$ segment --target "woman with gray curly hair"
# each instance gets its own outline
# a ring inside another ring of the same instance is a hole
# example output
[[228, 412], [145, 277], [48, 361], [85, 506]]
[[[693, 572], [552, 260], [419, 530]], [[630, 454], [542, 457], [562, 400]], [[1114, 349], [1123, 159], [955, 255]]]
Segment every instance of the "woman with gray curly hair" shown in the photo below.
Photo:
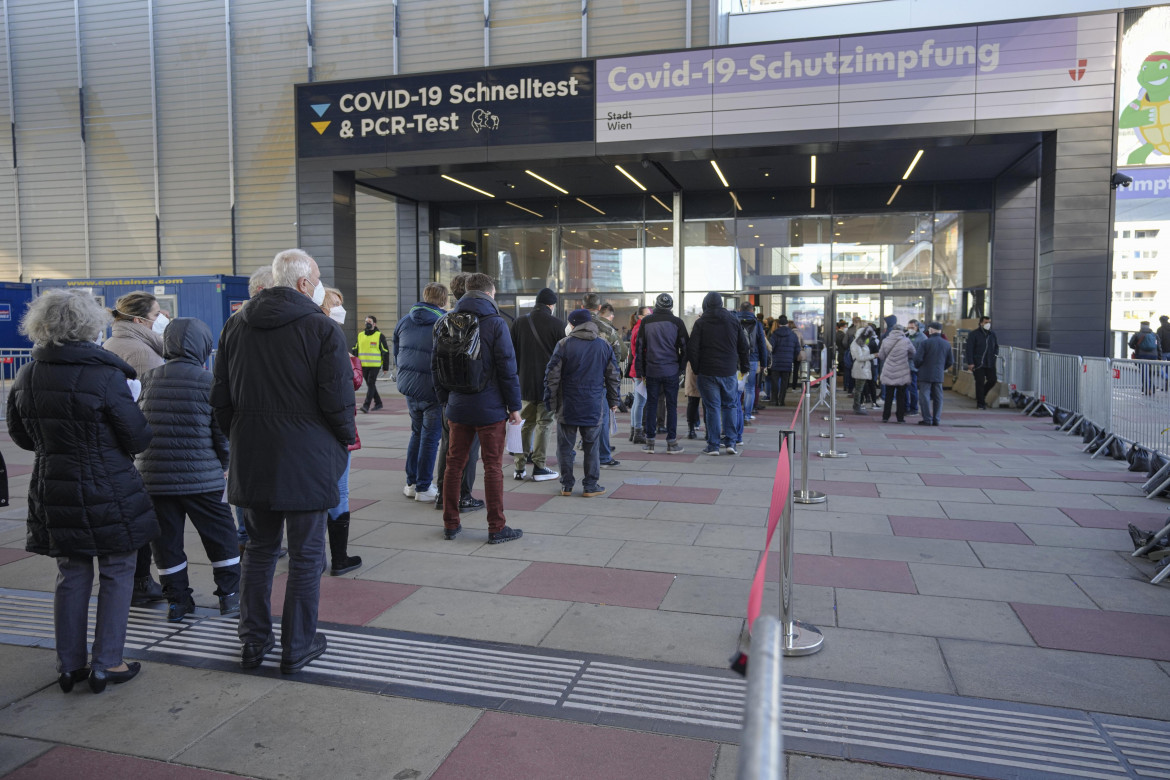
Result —
[[[7, 427], [13, 442], [36, 455], [28, 493], [27, 551], [56, 558], [59, 573], [53, 602], [59, 687], [67, 693], [79, 682], [88, 679], [90, 689], [99, 694], [108, 684], [131, 680], [141, 669], [137, 662], [124, 662], [122, 655], [126, 633], [137, 551], [159, 533], [153, 506], [134, 464], [134, 454], [144, 451], [152, 434], [127, 385], [137, 374], [124, 360], [93, 342], [110, 322], [110, 314], [88, 293], [66, 290], [49, 290], [31, 303], [19, 329], [33, 341], [32, 361], [19, 371], [7, 400]], [[92, 661], [87, 667], [86, 632], [95, 557], [100, 578]]]

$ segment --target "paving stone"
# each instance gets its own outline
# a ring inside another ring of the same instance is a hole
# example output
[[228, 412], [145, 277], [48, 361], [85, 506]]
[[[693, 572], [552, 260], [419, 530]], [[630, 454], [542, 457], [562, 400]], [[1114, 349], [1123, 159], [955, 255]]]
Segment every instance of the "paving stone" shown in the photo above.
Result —
[[786, 677], [803, 677], [942, 693], [956, 693], [936, 638], [884, 632], [839, 628], [821, 625], [825, 639], [823, 648], [813, 655], [784, 659], [784, 673]]
[[1133, 548], [1132, 541], [1127, 531], [1114, 529], [1108, 529], [1025, 524], [1020, 522], [1019, 527], [1025, 533], [1038, 545], [1066, 548], [1081, 548], [1111, 550], [1123, 550], [1132, 552]]
[[1131, 579], [1096, 577], [1088, 575], [1074, 575], [1070, 578], [1088, 595], [1094, 604], [1066, 606], [1096, 606], [1106, 611], [1129, 612], [1154, 615], [1170, 616], [1170, 598], [1167, 597], [1166, 588], [1152, 586], [1147, 577], [1135, 577]]
[[[13, 777], [10, 772], [54, 748], [54, 744], [31, 739], [16, 737], [11, 737], [0, 735], [0, 776], [7, 777]], [[60, 775], [49, 775], [44, 780], [56, 780]]]
[[833, 532], [832, 536], [834, 556], [876, 559], [890, 561], [925, 562], [970, 566], [976, 566], [980, 563], [966, 542], [962, 541]]
[[[637, 500], [628, 500], [599, 497], [588, 499], [582, 497], [578, 491], [572, 497], [556, 497], [541, 507], [542, 512], [546, 512], [584, 516], [603, 512], [606, 516], [615, 517], [638, 518], [646, 517], [658, 505], [654, 502]], [[610, 487], [605, 485], [606, 481], [604, 471], [601, 480], [603, 486]], [[616, 487], [616, 481], [612, 487]]]
[[1056, 469], [1056, 474], [1070, 480], [1084, 480], [1141, 483], [1145, 482], [1148, 477], [1143, 473], [1123, 471], [1073, 470], [1067, 469]]
[[502, 590], [501, 594], [558, 600], [654, 609], [658, 608], [675, 578], [670, 574], [597, 567], [534, 562]]
[[1005, 602], [1011, 601], [1062, 606], [1094, 608], [1093, 602], [1066, 574], [950, 566], [936, 564], [912, 563], [909, 567], [918, 592], [925, 595], [944, 596]]
[[[201, 734], [206, 734], [283, 683], [266, 677], [226, 673], [148, 662], [132, 683], [113, 687], [99, 696], [78, 692], [66, 699], [55, 684], [0, 711], [0, 733], [21, 736], [168, 761]], [[218, 766], [204, 761], [196, 761], [201, 766]], [[253, 735], [241, 735], [251, 744]], [[56, 680], [53, 672], [48, 679]]]
[[[363, 625], [384, 612], [417, 590], [418, 586], [393, 583], [351, 579], [346, 577], [323, 576], [321, 580], [321, 587], [318, 614], [319, 621], [359, 625]], [[274, 578], [271, 602], [273, 615], [282, 615], [287, 582], [287, 573]]]
[[1051, 572], [1071, 574], [1090, 574], [1100, 576], [1131, 578], [1140, 569], [1119, 553], [1105, 550], [1012, 545], [984, 542], [969, 542], [970, 546], [985, 567], [992, 569], [1010, 569], [1024, 571]]
[[[669, 611], [736, 617], [743, 618], [746, 614], [747, 603], [752, 581], [748, 579], [679, 575], [674, 577], [669, 589], [659, 608]], [[767, 583], [765, 587], [764, 602], [778, 599], [779, 589], [777, 584]]]
[[794, 527], [799, 530], [839, 531], [866, 534], [893, 534], [887, 517], [871, 514], [836, 512], [831, 511], [821, 512], [807, 511], [805, 507], [797, 505], [793, 515]]
[[[430, 775], [481, 714], [477, 709], [288, 682], [222, 724], [179, 755], [179, 761], [262, 778], [298, 780], [318, 780], [323, 777], [382, 778], [421, 778]], [[378, 739], [376, 724], [392, 724], [392, 738]], [[370, 728], [355, 728], [354, 724], [369, 724]]]
[[995, 504], [1021, 506], [1071, 508], [1093, 509], [1108, 508], [1104, 498], [1100, 498], [1096, 496], [1066, 492], [1036, 492], [1006, 491], [989, 489], [984, 491]]
[[1091, 494], [1103, 497], [1113, 495], [1145, 498], [1139, 486], [1125, 482], [1057, 479], [1048, 479], [1026, 478], [1025, 482], [1036, 491]]
[[695, 664], [725, 669], [728, 659], [735, 650], [743, 620], [736, 618], [585, 604], [574, 604], [540, 643], [541, 646], [581, 652], [592, 652], [627, 657]]
[[949, 519], [997, 522], [1044, 524], [1069, 526], [1074, 525], [1068, 515], [1058, 508], [1050, 507], [1031, 507], [996, 505], [992, 506], [964, 503], [954, 503], [943, 501], [942, 506]]
[[968, 483], [968, 487], [964, 488], [956, 487], [910, 486], [904, 485], [877, 485], [881, 499], [895, 499], [937, 501], [945, 498], [949, 502], [972, 503], [986, 504], [992, 502], [983, 491], [969, 486], [975, 483]]
[[[443, 538], [440, 512], [435, 512], [436, 525], [427, 525], [393, 522], [383, 523], [377, 528], [359, 536], [350, 535], [351, 544], [374, 548], [388, 548], [398, 550], [411, 550], [433, 552], [454, 555], [469, 555], [477, 549], [477, 545], [464, 543], [460, 544], [453, 544]], [[464, 528], [471, 529], [470, 521]]]
[[1119, 612], [1017, 603], [1012, 603], [1013, 607], [1039, 646], [1050, 648], [1170, 661], [1170, 616], [1140, 614], [1132, 612]]
[[[0, 587], [49, 592], [54, 591], [56, 587], [57, 567], [55, 560], [46, 556], [34, 555], [0, 566]], [[95, 564], [95, 583], [97, 577]]]
[[[1152, 533], [1160, 529], [1166, 525], [1167, 517], [1166, 513], [1153, 511], [1141, 512], [1124, 512], [1111, 509], [1097, 510], [1075, 509], [1063, 509], [1062, 512], [1082, 527], [1097, 528], [1127, 529], [1129, 524], [1133, 524]], [[1150, 509], [1157, 508], [1156, 504], [1151, 504]]]
[[[793, 582], [801, 584], [906, 593], [916, 593], [907, 565], [903, 562], [804, 554], [796, 551], [793, 562]], [[779, 554], [771, 551], [768, 555], [767, 581], [779, 582]]]
[[942, 638], [939, 643], [948, 668], [955, 681], [958, 693], [962, 695], [1159, 719], [1166, 718], [1166, 701], [1170, 700], [1170, 677], [1160, 673], [1154, 661], [1085, 653]]
[[1165, 498], [1150, 499], [1137, 496], [1122, 496], [1104, 495], [1099, 497], [1099, 500], [1107, 505], [1124, 512], [1148, 512], [1152, 510], [1156, 511], [1160, 510], [1164, 516], [1170, 512], [1170, 505]]
[[[871, 513], [876, 514], [943, 518], [947, 516], [938, 500], [883, 498], [879, 500], [846, 496], [830, 495], [828, 502], [824, 506], [826, 511], [833, 511], [851, 513]], [[935, 499], [942, 499], [946, 497], [946, 491], [935, 489]]]
[[473, 552], [472, 558], [511, 559], [526, 561], [537, 561], [594, 566], [605, 566], [622, 546], [623, 541], [616, 539], [600, 539], [571, 536], [561, 536], [526, 533], [519, 539], [502, 545], [483, 545]]
[[610, 494], [611, 498], [640, 500], [647, 501], [698, 504], [714, 504], [720, 494], [720, 490], [711, 488], [651, 485], [622, 484]]
[[6, 776], [12, 780], [56, 780], [63, 777], [83, 776], [90, 780], [118, 780], [129, 777], [141, 777], [153, 780], [230, 780], [238, 775], [230, 775], [193, 767], [166, 763], [125, 755], [65, 746], [58, 746], [31, 761], [12, 774]]
[[857, 761], [826, 758], [795, 754], [790, 754], [787, 758], [787, 780], [946, 780], [955, 776], [923, 772], [912, 769], [874, 764]]
[[851, 482], [860, 483], [921, 486], [923, 482], [922, 475], [915, 473], [907, 473], [872, 471], [867, 470], [846, 471], [826, 470], [824, 480], [828, 482]]
[[754, 574], [758, 553], [746, 550], [705, 548], [683, 545], [642, 542], [626, 542], [607, 565], [613, 567], [649, 571], [656, 571], [683, 574], [750, 579]]
[[712, 507], [704, 505], [670, 504], [660, 503], [646, 517], [651, 520], [662, 520], [676, 522], [716, 523], [724, 525], [735, 525], [762, 526], [767, 520], [767, 507], [739, 507], [730, 510], [723, 507]]
[[[511, 526], [522, 529], [526, 533], [550, 535], [567, 535], [583, 521], [586, 515], [574, 515], [546, 512], [543, 507], [540, 511], [531, 512], [525, 511], [508, 511], [507, 516], [507, 521]], [[435, 512], [437, 524], [441, 527], [441, 512]], [[483, 526], [486, 530], [486, 515]]]
[[[887, 473], [923, 474], [927, 473], [957, 475], [962, 473], [958, 465], [953, 465], [933, 459], [917, 458], [911, 464], [897, 458], [891, 459], [857, 457], [853, 464], [867, 463], [871, 471]], [[857, 456], [851, 451], [850, 460]]]
[[[532, 645], [538, 644], [572, 604], [566, 601], [533, 598], [424, 587], [370, 622], [371, 626], [430, 634], [455, 636], [490, 641]], [[649, 610], [635, 610], [643, 614]]]
[[3, 672], [4, 685], [0, 687], [0, 709], [12, 703], [51, 685], [53, 689], [57, 688], [56, 654], [54, 650], [32, 647], [0, 644], [0, 668]]
[[972, 599], [880, 592], [837, 588], [838, 625], [845, 628], [876, 630], [922, 636], [976, 639], [1011, 644], [1033, 645], [1031, 638], [1021, 622], [1006, 603]]
[[737, 780], [739, 753], [739, 747], [735, 745], [721, 744], [718, 749], [715, 770], [712, 780]]
[[889, 521], [895, 535], [900, 536], [941, 539], [972, 540], [1019, 544], [1032, 544], [1032, 540], [1014, 524], [1000, 522], [961, 520], [947, 520], [930, 518], [890, 517]]
[[1025, 491], [1031, 489], [1026, 483], [1017, 477], [999, 476], [982, 476], [975, 480], [966, 475], [950, 475], [922, 474], [921, 479], [926, 486], [953, 488], [967, 488], [976, 487], [980, 489], [987, 488], [993, 489]]
[[[974, 461], [959, 465], [960, 474], [969, 477], [1009, 478], [1020, 480], [1024, 478], [1054, 478], [1058, 476], [1057, 472], [1050, 468], [1035, 464], [1015, 463], [1008, 467], [1001, 467], [987, 461]], [[996, 485], [987, 486], [1000, 489], [1010, 489], [1005, 487]], [[977, 483], [981, 480], [971, 480]]]
[[717, 743], [555, 720], [486, 711], [429, 780], [462, 780], [475, 777], [489, 777], [498, 780], [525, 780], [554, 777], [565, 780], [587, 780], [603, 777], [649, 780], [708, 780], [715, 765]]
[[[360, 571], [358, 579], [460, 589], [472, 591], [497, 592], [509, 582], [527, 566], [527, 562], [462, 555], [448, 555], [407, 550], [400, 553], [384, 563]], [[447, 543], [456, 546], [462, 537]]]
[[36, 554], [20, 549], [7, 547], [0, 547], [0, 565], [2, 565], [26, 558], [32, 557]]

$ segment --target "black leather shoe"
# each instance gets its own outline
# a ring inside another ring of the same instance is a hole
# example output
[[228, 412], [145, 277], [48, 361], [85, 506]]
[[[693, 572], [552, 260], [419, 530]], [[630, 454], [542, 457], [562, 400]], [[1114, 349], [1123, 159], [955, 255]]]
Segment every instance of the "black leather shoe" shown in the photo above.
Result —
[[275, 647], [276, 641], [274, 636], [270, 635], [263, 644], [245, 643], [242, 650], [240, 665], [245, 669], [251, 669], [258, 668], [263, 662], [265, 656]]
[[72, 691], [74, 684], [85, 680], [89, 677], [90, 671], [89, 667], [85, 667], [70, 672], [66, 672], [59, 674], [58, 683], [61, 689], [64, 693], [68, 693]]
[[90, 689], [96, 694], [101, 693], [105, 690], [107, 683], [120, 684], [131, 680], [141, 671], [141, 664], [137, 662], [127, 662], [127, 669], [123, 671], [117, 671], [92, 669], [88, 679]]
[[462, 530], [461, 523], [452, 529], [444, 528], [444, 540], [454, 540], [459, 534]]
[[465, 498], [461, 498], [459, 504], [459, 509], [460, 513], [465, 513], [474, 511], [485, 508], [485, 501], [469, 496]]
[[292, 674], [300, 671], [310, 662], [323, 654], [327, 648], [327, 639], [323, 633], [318, 632], [315, 636], [308, 651], [304, 655], [297, 659], [291, 660], [282, 660], [280, 667], [282, 673], [287, 674]]

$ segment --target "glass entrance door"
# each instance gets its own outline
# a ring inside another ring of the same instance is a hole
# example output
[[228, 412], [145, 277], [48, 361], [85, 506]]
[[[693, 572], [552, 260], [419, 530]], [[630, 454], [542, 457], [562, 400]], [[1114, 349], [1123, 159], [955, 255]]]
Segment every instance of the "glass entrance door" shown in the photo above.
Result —
[[858, 316], [865, 322], [877, 325], [879, 333], [885, 330], [883, 318], [892, 314], [896, 316], [898, 323], [904, 325], [911, 319], [915, 319], [922, 323], [929, 322], [931, 294], [926, 291], [860, 291], [834, 293], [832, 317], [833, 321], [844, 319], [848, 324], [852, 324], [853, 317]]
[[805, 344], [812, 344], [823, 339], [824, 327], [826, 315], [826, 296], [815, 294], [811, 295], [791, 294], [784, 294], [784, 312], [790, 321], [796, 322], [797, 328], [803, 339]]
[[924, 326], [929, 320], [929, 302], [932, 298], [927, 291], [916, 291], [904, 292], [900, 291], [896, 293], [882, 293], [882, 317], [893, 315], [897, 317], [897, 323], [904, 326], [913, 318]]

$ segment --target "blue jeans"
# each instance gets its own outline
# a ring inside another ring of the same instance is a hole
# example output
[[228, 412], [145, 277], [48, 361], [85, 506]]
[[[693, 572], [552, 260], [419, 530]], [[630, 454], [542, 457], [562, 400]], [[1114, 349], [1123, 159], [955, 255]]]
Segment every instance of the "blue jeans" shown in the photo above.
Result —
[[347, 465], [338, 483], [340, 499], [338, 505], [332, 509], [328, 510], [328, 521], [336, 521], [341, 515], [349, 512], [349, 478], [352, 453], [347, 453]]
[[754, 412], [755, 394], [759, 365], [758, 361], [750, 361], [749, 366], [749, 370], [746, 376], [743, 404], [743, 414], [744, 418], [752, 416]]
[[646, 407], [643, 412], [643, 430], [648, 441], [654, 440], [657, 432], [657, 415], [659, 402], [665, 404], [666, 413], [667, 441], [675, 441], [677, 437], [677, 399], [679, 387], [678, 375], [664, 377], [652, 377], [645, 380], [647, 393]]
[[630, 420], [633, 428], [638, 429], [642, 427], [643, 412], [647, 399], [637, 392], [637, 387], [646, 383], [641, 379], [634, 379], [635, 390], [633, 396], [633, 401]]
[[441, 406], [438, 401], [419, 401], [407, 396], [407, 405], [411, 420], [411, 435], [407, 449], [405, 470], [408, 484], [413, 484], [418, 492], [425, 492], [431, 487], [435, 462], [442, 431]]
[[920, 404], [921, 416], [924, 421], [938, 424], [943, 402], [943, 387], [941, 382], [921, 382]]
[[599, 431], [598, 438], [600, 463], [607, 463], [612, 460], [612, 450], [610, 444], [610, 409], [605, 396], [603, 393], [599, 419]]
[[736, 432], [737, 384], [735, 375], [721, 377], [698, 375], [697, 379], [706, 419], [706, 432], [707, 446], [708, 450], [717, 448], [721, 443], [725, 446], [734, 445]]
[[600, 474], [599, 437], [599, 426], [578, 426], [557, 422], [557, 453], [561, 484], [564, 490], [571, 490], [575, 484], [574, 465], [576, 436], [580, 434], [583, 444], [583, 488], [588, 492], [597, 488]]

